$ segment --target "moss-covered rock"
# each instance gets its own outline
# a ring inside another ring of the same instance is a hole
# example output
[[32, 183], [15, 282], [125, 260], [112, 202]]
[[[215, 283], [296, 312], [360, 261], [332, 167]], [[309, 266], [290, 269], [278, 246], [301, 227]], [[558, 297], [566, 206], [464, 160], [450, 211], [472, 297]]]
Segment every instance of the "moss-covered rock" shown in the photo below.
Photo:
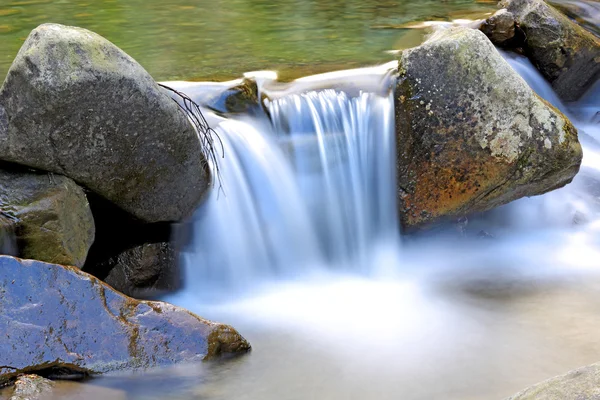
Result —
[[162, 302], [137, 301], [121, 294], [97, 279], [75, 268], [4, 256], [0, 256], [0, 330], [2, 337], [0, 344], [0, 386], [20, 374], [41, 371], [45, 373], [92, 374], [128, 369], [145, 368], [182, 362], [194, 362], [230, 354], [247, 352], [250, 348], [248, 342], [230, 326], [205, 320], [184, 309]]
[[[13, 235], [16, 245], [14, 251], [19, 257], [82, 267], [86, 259], [89, 250], [94, 240], [94, 220], [85, 193], [74, 181], [61, 175], [37, 172], [5, 165], [0, 170], [0, 209], [2, 214], [0, 224], [4, 226], [5, 235]], [[7, 226], [10, 222], [13, 226]]]
[[506, 400], [595, 400], [600, 399], [600, 364], [595, 364], [574, 370], [564, 375], [553, 378], [526, 389]]
[[205, 105], [217, 112], [225, 114], [232, 113], [247, 113], [257, 111], [260, 107], [260, 102], [258, 92], [257, 82], [253, 79], [245, 78], [238, 83], [224, 90], [208, 100]]
[[398, 162], [399, 202], [404, 228], [421, 226], [448, 217], [456, 217], [472, 212], [487, 210], [524, 196], [540, 194], [567, 184], [579, 170], [582, 154], [576, 130], [564, 115], [537, 96], [500, 55], [482, 32], [465, 28], [452, 28], [436, 33], [421, 46], [404, 51], [399, 57], [399, 77], [396, 89], [396, 114]]
[[517, 23], [526, 35], [524, 50], [534, 64], [552, 85], [556, 92], [563, 100], [570, 101], [576, 100], [600, 78], [600, 39], [569, 19], [554, 8], [541, 0], [504, 0], [499, 4], [513, 14]]
[[16, 57], [0, 90], [0, 159], [62, 174], [108, 199], [141, 220], [148, 222], [180, 220], [192, 213], [210, 184], [210, 176], [197, 133], [177, 104], [163, 91], [137, 62], [104, 38], [84, 29], [45, 23], [31, 32]]

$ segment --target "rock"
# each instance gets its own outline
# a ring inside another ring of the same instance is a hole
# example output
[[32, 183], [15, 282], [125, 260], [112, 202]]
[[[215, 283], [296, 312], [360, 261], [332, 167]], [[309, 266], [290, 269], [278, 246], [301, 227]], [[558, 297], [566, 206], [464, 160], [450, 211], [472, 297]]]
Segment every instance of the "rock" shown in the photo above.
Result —
[[483, 23], [480, 29], [495, 45], [503, 45], [515, 37], [515, 20], [514, 15], [505, 9], [501, 9]]
[[557, 94], [565, 101], [575, 101], [600, 78], [600, 39], [572, 21], [542, 0], [503, 0], [500, 4], [515, 16], [516, 21], [526, 36], [524, 48], [527, 55], [545, 77], [552, 85]]
[[179, 288], [179, 272], [177, 260], [177, 248], [170, 243], [173, 235], [172, 223], [143, 223], [107, 201], [92, 193], [88, 197], [92, 212], [96, 221], [96, 239], [90, 250], [86, 263], [82, 269], [87, 272], [108, 283], [120, 292], [137, 298], [152, 296], [172, 291]]
[[47, 375], [57, 370], [63, 373], [85, 373], [94, 374], [127, 369], [145, 368], [182, 362], [194, 362], [249, 351], [251, 345], [230, 326], [205, 320], [184, 309], [162, 302], [139, 301], [124, 296], [92, 276], [72, 267], [67, 267], [30, 260], [22, 260], [7, 256], [0, 256], [0, 330], [2, 337], [0, 344], [0, 386], [18, 374], [42, 371]]
[[193, 212], [210, 183], [210, 175], [197, 133], [179, 107], [137, 62], [104, 38], [85, 29], [45, 23], [31, 32], [16, 57], [0, 90], [0, 159], [62, 174], [104, 197], [144, 222], [179, 221]]
[[126, 250], [117, 256], [106, 261], [109, 265], [102, 268], [110, 271], [104, 282], [126, 295], [138, 298], [152, 296], [161, 293], [173, 292], [181, 287], [180, 275], [178, 265], [178, 254], [170, 243], [148, 243]]
[[41, 400], [49, 398], [52, 394], [55, 383], [38, 375], [21, 375], [16, 380], [14, 384], [13, 393], [9, 400]]
[[4, 229], [12, 229], [15, 242], [13, 252], [20, 257], [80, 267], [84, 265], [88, 252], [94, 240], [94, 220], [86, 196], [81, 188], [72, 180], [61, 175], [44, 173], [3, 165], [0, 171], [0, 208], [5, 227], [11, 221], [12, 227]]
[[595, 400], [600, 399], [600, 363], [599, 363], [574, 370], [564, 375], [552, 378], [529, 388], [511, 397], [506, 400]]
[[482, 32], [465, 28], [451, 28], [436, 33], [421, 46], [401, 52], [399, 63], [399, 77], [396, 89], [396, 127], [397, 131], [399, 202], [402, 224], [407, 229], [420, 227], [447, 218], [453, 218], [493, 208], [524, 196], [541, 194], [569, 183], [578, 171], [582, 156], [582, 150], [577, 138], [577, 131], [566, 117], [535, 94], [524, 81], [500, 55]]
[[254, 79], [244, 78], [233, 86], [225, 89], [207, 101], [206, 105], [215, 111], [226, 114], [227, 113], [250, 113], [258, 111], [260, 108], [257, 83]]

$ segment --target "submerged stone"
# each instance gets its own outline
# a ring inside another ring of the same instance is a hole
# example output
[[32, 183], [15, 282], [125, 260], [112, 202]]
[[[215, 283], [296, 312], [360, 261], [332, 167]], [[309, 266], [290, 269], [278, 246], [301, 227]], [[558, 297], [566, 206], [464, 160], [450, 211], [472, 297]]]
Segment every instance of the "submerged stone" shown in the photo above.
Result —
[[0, 90], [0, 159], [66, 175], [145, 222], [178, 221], [193, 212], [210, 184], [210, 175], [197, 132], [179, 107], [138, 63], [109, 41], [88, 30], [54, 24], [43, 24], [31, 32], [16, 57]]
[[600, 77], [600, 39], [569, 19], [557, 10], [542, 0], [502, 0], [501, 5], [514, 15], [516, 21], [525, 34], [524, 50], [533, 63], [552, 85], [554, 89], [563, 100], [570, 101], [578, 100]]
[[399, 61], [399, 77], [396, 89], [396, 118], [398, 161], [399, 204], [403, 227], [414, 228], [451, 217], [456, 217], [493, 208], [524, 196], [541, 194], [569, 183], [579, 170], [582, 154], [576, 130], [566, 117], [538, 96], [501, 56], [482, 32], [465, 28], [452, 28], [436, 33], [421, 46], [402, 52]]
[[54, 386], [54, 382], [45, 378], [35, 375], [20, 375], [14, 383], [13, 392], [9, 400], [40, 400], [47, 399], [52, 396]]
[[4, 233], [0, 232], [0, 236], [12, 236], [13, 244], [2, 249], [20, 257], [80, 267], [84, 265], [89, 250], [94, 240], [94, 220], [85, 193], [74, 181], [64, 176], [2, 165], [0, 171], [0, 229], [3, 225]]
[[186, 310], [166, 303], [134, 300], [117, 292], [97, 279], [75, 268], [0, 255], [0, 330], [2, 337], [0, 344], [0, 386], [19, 374], [43, 371], [47, 374], [56, 371], [63, 374], [94, 374], [127, 369], [145, 368], [182, 362], [194, 362], [218, 357], [222, 355], [247, 352], [250, 348], [248, 342], [230, 326], [203, 319]]
[[600, 399], [600, 363], [580, 368], [561, 376], [555, 377], [526, 389], [506, 400], [593, 400]]

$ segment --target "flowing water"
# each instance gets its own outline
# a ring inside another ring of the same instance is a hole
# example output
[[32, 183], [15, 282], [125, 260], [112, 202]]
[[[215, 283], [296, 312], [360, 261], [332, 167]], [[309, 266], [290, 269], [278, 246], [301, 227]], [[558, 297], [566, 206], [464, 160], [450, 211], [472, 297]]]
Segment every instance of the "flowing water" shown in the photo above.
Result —
[[[233, 324], [253, 343], [253, 353], [233, 360], [160, 369], [143, 374], [105, 377], [91, 383], [126, 393], [129, 399], [408, 399], [500, 399], [541, 380], [600, 360], [600, 315], [600, 143], [600, 84], [576, 104], [563, 104], [529, 62], [523, 57], [504, 53], [506, 59], [538, 93], [563, 110], [577, 125], [585, 153], [580, 173], [569, 186], [542, 196], [519, 200], [444, 231], [403, 239], [399, 236], [394, 204], [393, 103], [390, 92], [393, 82], [388, 65], [305, 78], [285, 86], [268, 80], [269, 74], [258, 74], [261, 90], [271, 99], [264, 104], [268, 113], [227, 119], [209, 115], [223, 143], [225, 158], [219, 159], [222, 185], [197, 213], [193, 237], [185, 254], [187, 288], [169, 300], [210, 318]], [[173, 83], [194, 93], [203, 84]]]
[[[529, 62], [520, 56], [504, 54], [505, 58], [537, 92], [565, 112], [577, 126], [585, 153], [581, 170], [571, 185], [545, 195], [521, 200], [428, 235], [401, 238], [395, 209], [393, 75], [390, 65], [311, 76], [284, 85], [274, 81], [269, 73], [256, 74], [261, 92], [269, 96], [263, 112], [226, 118], [205, 111], [222, 142], [225, 158], [219, 158], [220, 182], [194, 218], [193, 233], [183, 257], [186, 269], [186, 290], [167, 299], [209, 318], [232, 324], [254, 345], [251, 354], [230, 360], [159, 369], [142, 373], [106, 376], [89, 382], [95, 389], [109, 389], [103, 398], [152, 399], [263, 399], [268, 400], [341, 399], [501, 399], [531, 384], [576, 367], [600, 361], [600, 169], [600, 84], [576, 104], [563, 104]], [[199, 101], [227, 85], [171, 82]], [[82, 393], [67, 392], [62, 398], [78, 398]]]

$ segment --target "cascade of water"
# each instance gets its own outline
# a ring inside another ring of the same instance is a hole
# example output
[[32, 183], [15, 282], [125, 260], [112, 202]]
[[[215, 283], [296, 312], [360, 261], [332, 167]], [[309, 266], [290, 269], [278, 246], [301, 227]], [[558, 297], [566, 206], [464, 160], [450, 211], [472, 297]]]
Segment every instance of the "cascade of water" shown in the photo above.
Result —
[[326, 89], [280, 97], [265, 103], [271, 119], [225, 120], [215, 127], [224, 147], [225, 157], [218, 160], [221, 173], [222, 190], [213, 190], [203, 207], [197, 213], [192, 242], [185, 254], [189, 286], [210, 282], [211, 289], [220, 285], [241, 286], [255, 279], [295, 273], [319, 265], [335, 265], [347, 269], [365, 269], [374, 242], [383, 239], [397, 240], [398, 231], [395, 198], [395, 161], [393, 94], [361, 93], [353, 96], [340, 91]]
[[600, 112], [600, 82], [590, 89], [588, 93], [577, 102], [571, 103], [562, 102], [551, 86], [526, 57], [512, 53], [501, 51], [502, 55], [536, 93], [556, 107], [570, 119], [578, 130], [580, 141], [584, 150], [584, 155], [580, 171], [571, 184], [559, 190], [553, 191], [544, 195], [519, 200], [504, 207], [498, 211], [509, 210], [508, 215], [503, 216], [509, 218], [511, 228], [534, 228], [569, 227], [583, 219], [589, 222], [600, 218], [600, 208], [597, 201], [597, 193], [594, 188], [600, 179], [600, 120], [598, 116]]

